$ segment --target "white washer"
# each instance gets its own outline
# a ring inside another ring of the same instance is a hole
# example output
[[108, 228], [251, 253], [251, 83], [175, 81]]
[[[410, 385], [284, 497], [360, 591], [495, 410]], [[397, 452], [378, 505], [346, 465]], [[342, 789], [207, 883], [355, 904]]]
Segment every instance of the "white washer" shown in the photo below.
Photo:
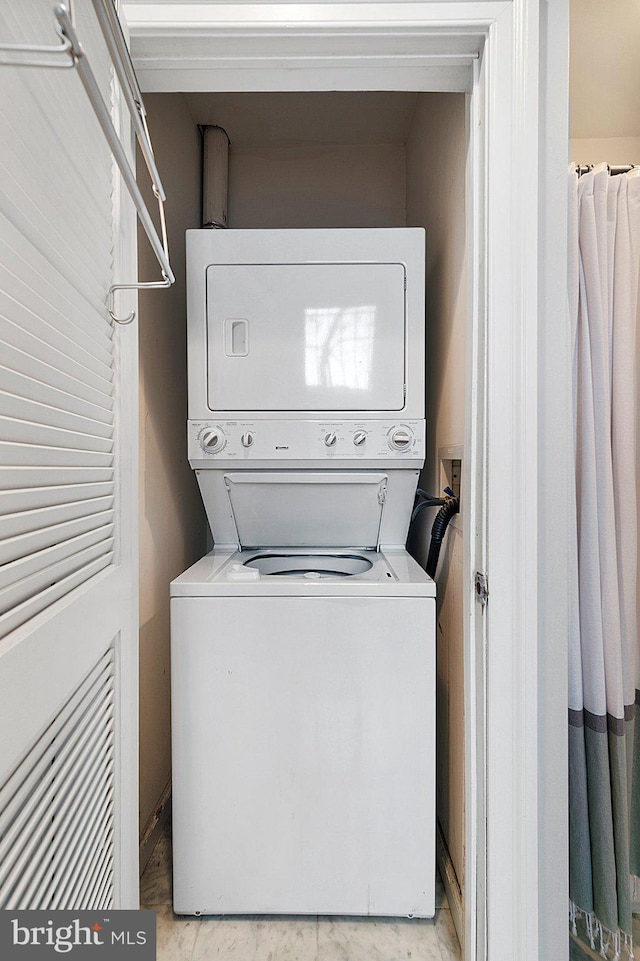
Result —
[[435, 585], [404, 549], [419, 471], [424, 461], [424, 232], [416, 229], [364, 230], [189, 231], [187, 240], [189, 387], [188, 455], [197, 477], [216, 547], [171, 584], [174, 909], [185, 914], [338, 914], [430, 917], [435, 911], [434, 708]]
[[[273, 550], [210, 553], [172, 583], [172, 667], [174, 762], [174, 905], [176, 912], [190, 914], [322, 914], [431, 917], [435, 911], [434, 690], [435, 585], [406, 552]], [[262, 574], [253, 563], [264, 567], [296, 573]]]

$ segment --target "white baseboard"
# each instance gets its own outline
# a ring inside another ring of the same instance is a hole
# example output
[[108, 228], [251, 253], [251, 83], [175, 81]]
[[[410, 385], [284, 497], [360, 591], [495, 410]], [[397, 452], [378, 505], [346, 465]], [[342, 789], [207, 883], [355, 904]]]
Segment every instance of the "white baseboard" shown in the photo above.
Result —
[[139, 844], [139, 856], [140, 876], [142, 876], [158, 840], [169, 818], [171, 809], [171, 781], [169, 779], [158, 802], [142, 833]]
[[436, 854], [438, 867], [448, 901], [455, 930], [460, 944], [464, 951], [464, 924], [463, 901], [462, 893], [451, 857], [439, 824], [438, 822], [436, 834]]

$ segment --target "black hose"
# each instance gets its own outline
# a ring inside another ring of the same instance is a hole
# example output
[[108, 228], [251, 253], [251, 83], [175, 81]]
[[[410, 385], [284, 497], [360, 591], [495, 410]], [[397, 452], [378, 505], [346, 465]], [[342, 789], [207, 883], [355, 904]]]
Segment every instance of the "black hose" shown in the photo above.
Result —
[[425, 567], [426, 572], [433, 580], [437, 568], [441, 545], [448, 525], [453, 516], [459, 512], [459, 499], [456, 497], [447, 497], [443, 505], [436, 516], [432, 526], [430, 543], [428, 555]]
[[445, 500], [441, 498], [433, 498], [431, 499], [423, 499], [416, 504], [411, 515], [411, 523], [413, 523], [418, 515], [424, 510], [430, 507], [441, 506], [445, 504]]
[[[442, 498], [428, 493], [418, 487], [416, 494], [416, 500], [411, 517], [411, 525], [415, 521], [416, 517], [425, 509], [429, 507], [440, 506], [446, 504], [446, 498]], [[450, 488], [448, 487], [443, 490], [448, 496], [454, 496]]]

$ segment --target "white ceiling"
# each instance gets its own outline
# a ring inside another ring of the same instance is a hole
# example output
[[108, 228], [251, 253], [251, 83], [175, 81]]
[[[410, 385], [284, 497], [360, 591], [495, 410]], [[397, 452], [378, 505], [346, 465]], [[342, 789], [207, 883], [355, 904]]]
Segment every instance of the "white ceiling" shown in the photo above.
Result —
[[571, 106], [571, 136], [577, 138], [640, 137], [640, 0], [571, 0], [570, 88]]
[[198, 123], [217, 125], [225, 128], [234, 146], [344, 143], [351, 144], [404, 144], [408, 137], [416, 101], [417, 93], [393, 92], [307, 92], [303, 93], [187, 93], [185, 97], [194, 120]]

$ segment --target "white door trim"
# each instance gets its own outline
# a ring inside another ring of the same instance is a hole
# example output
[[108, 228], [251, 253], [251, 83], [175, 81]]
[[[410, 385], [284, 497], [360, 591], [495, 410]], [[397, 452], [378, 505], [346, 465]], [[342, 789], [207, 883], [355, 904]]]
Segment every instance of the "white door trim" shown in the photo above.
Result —
[[[487, 572], [486, 504], [487, 500], [487, 477], [484, 468], [487, 446], [487, 362], [486, 339], [487, 288], [486, 259], [483, 254], [486, 244], [486, 183], [484, 174], [487, 150], [486, 60], [483, 56], [474, 63], [472, 92], [468, 96], [469, 151], [467, 173], [467, 255], [468, 341], [466, 383], [466, 421], [465, 430], [468, 455], [463, 463], [463, 489], [468, 490], [468, 519], [463, 529], [464, 543], [463, 578], [467, 585], [473, 584], [476, 572]], [[465, 634], [464, 638], [465, 772], [465, 879], [463, 924], [466, 961], [483, 961], [487, 956], [487, 829], [485, 760], [486, 754], [486, 637], [487, 621], [484, 609], [468, 589], [463, 592]]]
[[[119, 700], [116, 729], [119, 817], [116, 828], [118, 835], [116, 846], [116, 903], [123, 908], [139, 908], [139, 767], [138, 746], [139, 712], [138, 505], [138, 320], [128, 325], [114, 324], [113, 336], [116, 340], [117, 412], [116, 429], [120, 438], [120, 454], [118, 464], [118, 501], [117, 523], [127, 536], [119, 536], [120, 609], [127, 612], [126, 633], [119, 638], [117, 663], [119, 674], [117, 688]], [[113, 214], [114, 232], [114, 252], [113, 275], [115, 282], [137, 279], [138, 274], [137, 242], [138, 238], [136, 213], [121, 177], [114, 164]], [[128, 111], [121, 96], [114, 96], [114, 123], [133, 169], [135, 170], [136, 138]], [[124, 291], [121, 302], [123, 311], [137, 310], [137, 291]]]
[[[466, 892], [466, 959], [538, 961], [539, 944], [555, 944], [555, 958], [567, 957], [566, 936], [559, 914], [546, 915], [545, 890], [566, 891], [566, 782], [560, 749], [554, 775], [555, 811], [547, 807], [544, 825], [538, 816], [551, 768], [539, 755], [538, 731], [545, 733], [564, 711], [562, 679], [539, 675], [539, 650], [538, 609], [544, 607], [550, 544], [540, 533], [539, 505], [547, 499], [551, 477], [563, 491], [568, 479], [561, 460], [554, 477], [548, 456], [539, 461], [539, 420], [548, 425], [552, 410], [559, 437], [568, 437], [569, 412], [564, 394], [557, 328], [565, 310], [558, 251], [566, 224], [561, 206], [552, 216], [540, 199], [550, 190], [557, 198], [561, 172], [552, 162], [565, 148], [561, 121], [546, 122], [550, 99], [540, 100], [540, 89], [565, 91], [566, 56], [557, 52], [566, 42], [566, 0], [559, 0], [552, 57], [547, 1], [264, 4], [126, 4], [135, 61], [145, 90], [215, 90], [402, 89], [469, 90], [472, 102], [470, 172], [473, 195], [470, 227], [474, 236], [472, 321], [478, 378], [472, 388], [478, 405], [486, 395], [486, 456], [482, 465], [483, 432], [471, 435], [471, 528], [481, 540], [467, 551], [467, 679], [468, 871], [475, 888]], [[471, 599], [473, 567], [485, 557], [491, 595], [484, 615]], [[560, 628], [553, 646], [561, 659], [565, 643], [561, 591], [550, 600]], [[551, 831], [559, 844], [559, 858], [539, 861], [542, 833]], [[483, 729], [484, 690], [478, 690], [476, 664], [481, 677], [486, 629], [486, 738]], [[408, 47], [396, 54], [383, 39], [391, 34]], [[325, 47], [327, 37], [346, 43], [334, 56]], [[542, 374], [551, 363], [559, 378], [553, 384]], [[549, 705], [541, 692], [552, 690]], [[486, 878], [483, 844], [486, 830]]]
[[487, 570], [490, 594], [486, 610], [487, 625], [486, 688], [487, 693], [486, 766], [487, 933], [490, 958], [538, 958], [537, 793], [537, 442], [537, 212], [538, 196], [537, 173], [537, 24], [527, 19], [524, 5], [514, 5], [491, 26], [487, 47], [487, 157], [487, 315], [486, 334], [487, 356]]

